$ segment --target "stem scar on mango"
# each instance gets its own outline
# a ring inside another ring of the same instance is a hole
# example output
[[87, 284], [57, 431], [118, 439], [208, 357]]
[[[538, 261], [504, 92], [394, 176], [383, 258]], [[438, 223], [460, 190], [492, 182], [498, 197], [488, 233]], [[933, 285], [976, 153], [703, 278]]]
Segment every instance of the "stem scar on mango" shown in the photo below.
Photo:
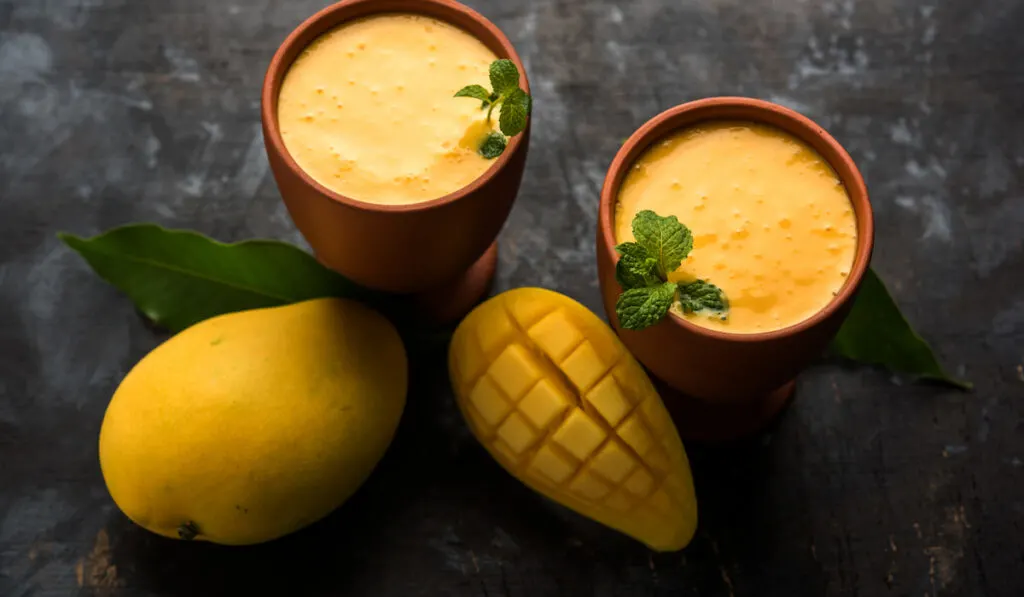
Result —
[[188, 521], [178, 527], [177, 531], [180, 538], [189, 542], [199, 535], [199, 530], [196, 524], [192, 521]]

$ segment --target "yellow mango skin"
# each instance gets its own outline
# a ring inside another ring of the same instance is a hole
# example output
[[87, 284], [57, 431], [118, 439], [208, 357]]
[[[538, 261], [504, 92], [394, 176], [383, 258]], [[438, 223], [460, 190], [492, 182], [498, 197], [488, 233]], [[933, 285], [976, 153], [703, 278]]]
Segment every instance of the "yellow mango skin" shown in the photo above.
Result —
[[144, 357], [122, 381], [106, 411], [99, 439], [100, 464], [109, 492], [120, 509], [141, 527], [177, 539], [184, 524], [199, 532], [193, 539], [231, 545], [260, 543], [290, 533], [327, 515], [357, 490], [383, 456], [394, 435], [406, 401], [408, 361], [397, 330], [381, 315], [355, 302], [337, 299], [316, 299], [290, 305], [228, 314], [203, 321], [176, 335]]
[[559, 293], [537, 288], [521, 288], [502, 293], [477, 307], [457, 328], [449, 352], [449, 369], [457, 402], [474, 435], [506, 470], [536, 491], [592, 519], [632, 537], [659, 551], [676, 551], [689, 544], [697, 525], [696, 499], [689, 464], [679, 435], [650, 379], [610, 328], [581, 304]]

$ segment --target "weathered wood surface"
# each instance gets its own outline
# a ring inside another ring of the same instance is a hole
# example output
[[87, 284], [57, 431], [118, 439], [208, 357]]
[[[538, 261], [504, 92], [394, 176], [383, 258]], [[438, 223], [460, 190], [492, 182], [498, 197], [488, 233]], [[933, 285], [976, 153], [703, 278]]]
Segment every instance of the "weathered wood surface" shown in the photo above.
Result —
[[801, 376], [797, 402], [770, 433], [728, 447], [691, 447], [701, 507], [700, 535], [681, 555], [659, 555], [545, 502], [502, 472], [468, 436], [433, 361], [423, 360], [399, 439], [366, 488], [331, 518], [281, 542], [235, 550], [162, 540], [128, 523], [106, 495], [97, 462], [96, 439], [104, 407], [122, 375], [161, 339], [142, 324], [125, 299], [105, 285], [53, 236], [60, 229], [88, 235], [131, 220], [195, 228], [226, 241], [264, 235], [298, 241], [267, 170], [258, 121], [258, 89], [271, 53], [292, 27], [325, 4], [324, 0], [164, 0], [0, 0], [0, 594], [7, 596], [94, 595], [282, 595], [547, 597], [809, 595], [1018, 596], [1024, 594], [1024, 435], [1024, 62], [1024, 4], [1011, 0], [804, 0], [748, 1], [472, 0], [512, 38], [526, 60], [535, 92], [533, 143], [522, 193], [501, 239], [500, 289], [533, 284], [560, 290], [599, 310], [593, 250], [596, 202], [603, 174], [621, 140], [652, 115], [684, 100], [719, 94], [754, 95], [789, 105], [817, 120], [846, 145], [866, 175], [878, 217], [875, 265], [911, 319], [954, 371], [975, 381], [975, 393], [896, 382], [883, 372], [821, 365]]

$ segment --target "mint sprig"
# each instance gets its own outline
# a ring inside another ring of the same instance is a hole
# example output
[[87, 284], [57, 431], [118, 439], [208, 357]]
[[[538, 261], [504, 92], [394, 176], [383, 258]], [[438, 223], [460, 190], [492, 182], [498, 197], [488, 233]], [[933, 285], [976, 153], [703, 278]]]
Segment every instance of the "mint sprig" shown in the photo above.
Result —
[[[526, 128], [527, 120], [532, 110], [532, 98], [519, 87], [520, 74], [514, 62], [508, 59], [499, 59], [490, 64], [489, 73], [491, 91], [478, 84], [469, 85], [456, 92], [454, 97], [470, 97], [481, 101], [481, 109], [488, 109], [487, 122], [491, 121], [492, 114], [496, 107], [500, 105], [499, 116], [499, 128], [501, 133], [493, 132], [484, 139], [479, 150], [485, 158], [491, 159], [501, 154], [507, 145], [506, 136], [510, 137], [520, 133]], [[496, 136], [501, 136], [500, 150]]]
[[683, 311], [687, 313], [709, 310], [725, 314], [728, 309], [728, 302], [723, 292], [717, 286], [702, 280], [686, 283], [668, 282], [668, 275], [677, 269], [693, 248], [692, 232], [674, 216], [663, 217], [650, 210], [642, 210], [633, 217], [632, 228], [636, 242], [621, 243], [614, 248], [620, 255], [615, 274], [623, 290], [616, 304], [616, 314], [622, 328], [632, 330], [640, 330], [655, 324], [664, 318], [673, 303], [678, 300]]

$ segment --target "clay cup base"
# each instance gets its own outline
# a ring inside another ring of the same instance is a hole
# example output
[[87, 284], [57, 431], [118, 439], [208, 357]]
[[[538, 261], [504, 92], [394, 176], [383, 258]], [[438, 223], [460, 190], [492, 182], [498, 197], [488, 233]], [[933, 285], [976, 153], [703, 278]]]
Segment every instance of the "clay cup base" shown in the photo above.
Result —
[[764, 397], [733, 404], [712, 403], [691, 397], [671, 388], [656, 378], [651, 377], [677, 427], [680, 437], [684, 440], [708, 442], [726, 441], [740, 438], [764, 430], [774, 421], [788, 405], [794, 394], [795, 380], [787, 383]]
[[[477, 261], [455, 279], [430, 290], [407, 295], [385, 294], [385, 312], [395, 315], [392, 311], [397, 309], [400, 313], [398, 318], [402, 321], [411, 321], [431, 327], [441, 327], [456, 323], [471, 311], [486, 295], [489, 291], [496, 273], [498, 252], [497, 241], [494, 241]], [[317, 260], [326, 267], [328, 267], [318, 255]]]
[[413, 295], [412, 300], [412, 307], [424, 322], [437, 325], [445, 325], [454, 323], [460, 320], [472, 310], [490, 290], [496, 272], [498, 251], [496, 240], [474, 264], [456, 279], [437, 288]]

